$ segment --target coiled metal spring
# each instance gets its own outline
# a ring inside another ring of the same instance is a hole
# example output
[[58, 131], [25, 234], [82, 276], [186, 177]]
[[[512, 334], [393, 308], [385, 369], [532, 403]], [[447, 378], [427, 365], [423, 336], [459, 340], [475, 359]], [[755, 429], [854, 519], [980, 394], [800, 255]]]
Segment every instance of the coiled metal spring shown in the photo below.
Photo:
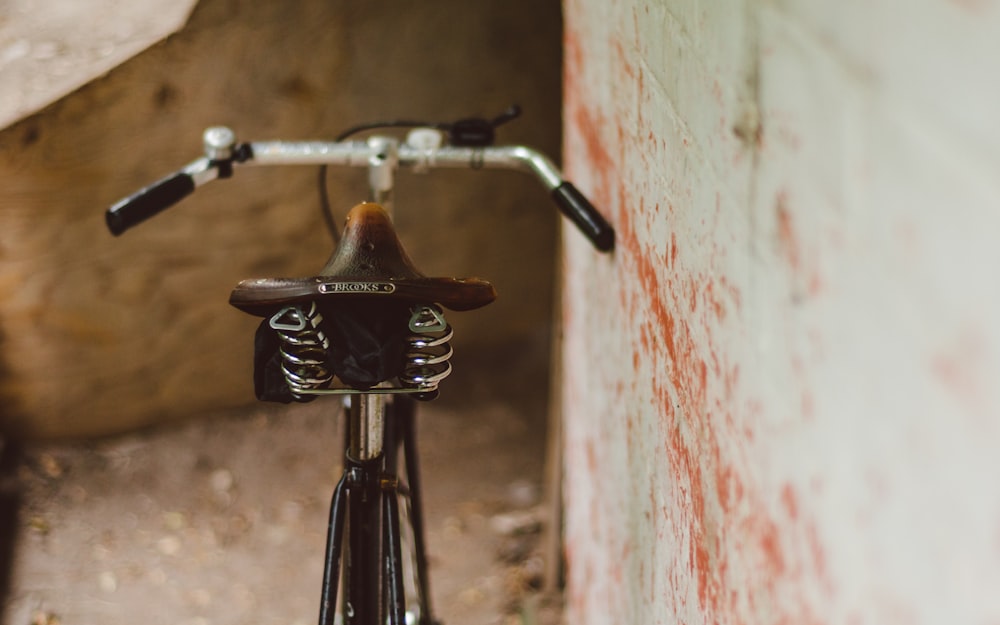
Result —
[[409, 324], [411, 333], [407, 338], [407, 346], [403, 372], [400, 376], [400, 382], [405, 387], [415, 389], [421, 392], [431, 392], [437, 389], [438, 384], [451, 373], [452, 367], [449, 361], [453, 353], [450, 343], [453, 333], [451, 326], [447, 323], [440, 309], [435, 306], [420, 306], [413, 310]]
[[327, 365], [327, 351], [330, 345], [327, 337], [319, 326], [323, 319], [318, 310], [315, 302], [311, 302], [308, 312], [303, 312], [303, 308], [296, 306], [286, 307], [269, 319], [269, 326], [276, 331], [281, 341], [280, 352], [282, 360], [282, 371], [294, 399], [303, 399], [303, 395], [308, 395], [307, 391], [325, 388], [331, 381], [334, 375]]

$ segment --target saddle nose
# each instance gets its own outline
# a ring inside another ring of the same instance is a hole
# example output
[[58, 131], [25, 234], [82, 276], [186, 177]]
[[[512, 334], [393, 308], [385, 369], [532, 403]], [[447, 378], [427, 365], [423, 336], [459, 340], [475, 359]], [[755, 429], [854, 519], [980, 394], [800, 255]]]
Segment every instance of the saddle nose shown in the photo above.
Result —
[[383, 297], [421, 303], [435, 303], [457, 311], [471, 310], [491, 303], [497, 295], [490, 282], [476, 278], [425, 277], [414, 265], [405, 251], [388, 214], [383, 207], [374, 203], [361, 203], [349, 212], [341, 241], [325, 265], [316, 276], [305, 278], [267, 278], [241, 281], [232, 292], [229, 300], [232, 305], [251, 314], [267, 316], [280, 307], [312, 301], [324, 301], [336, 298], [364, 296]]
[[412, 280], [426, 277], [415, 266], [405, 251], [388, 214], [381, 205], [366, 202], [357, 205], [348, 213], [342, 239], [319, 275], [325, 278], [341, 278], [351, 280], [369, 279], [378, 281], [393, 280]]

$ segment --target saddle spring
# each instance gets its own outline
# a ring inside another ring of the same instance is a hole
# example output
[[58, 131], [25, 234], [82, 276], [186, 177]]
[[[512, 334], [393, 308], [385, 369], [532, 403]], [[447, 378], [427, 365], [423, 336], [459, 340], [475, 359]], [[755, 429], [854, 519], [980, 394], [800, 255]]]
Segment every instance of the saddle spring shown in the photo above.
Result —
[[314, 302], [310, 302], [308, 313], [298, 306], [287, 306], [269, 319], [269, 326], [276, 331], [281, 341], [280, 351], [282, 362], [282, 371], [293, 397], [297, 399], [304, 399], [305, 391], [324, 388], [330, 383], [334, 375], [327, 365], [327, 351], [330, 346], [329, 340], [319, 325], [323, 319]]
[[451, 373], [452, 367], [449, 361], [453, 353], [450, 342], [454, 334], [452, 328], [445, 319], [440, 308], [436, 306], [419, 306], [413, 309], [409, 324], [410, 334], [407, 338], [404, 369], [399, 378], [402, 385], [427, 394], [429, 398], [435, 396], [438, 384]]

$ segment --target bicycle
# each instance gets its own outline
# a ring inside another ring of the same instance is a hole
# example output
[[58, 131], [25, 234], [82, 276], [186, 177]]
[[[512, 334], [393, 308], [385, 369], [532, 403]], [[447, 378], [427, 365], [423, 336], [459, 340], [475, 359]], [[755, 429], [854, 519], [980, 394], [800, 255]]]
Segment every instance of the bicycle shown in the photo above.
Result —
[[[204, 131], [204, 156], [110, 207], [106, 213], [107, 226], [117, 236], [174, 204], [208, 182], [232, 177], [241, 166], [320, 165], [320, 193], [324, 217], [336, 242], [332, 256], [315, 277], [246, 279], [232, 290], [230, 304], [262, 319], [255, 337], [254, 388], [258, 400], [301, 403], [325, 395], [341, 396], [346, 415], [344, 474], [334, 488], [330, 506], [319, 618], [320, 625], [337, 623], [337, 597], [341, 594], [341, 620], [348, 625], [436, 624], [431, 607], [415, 427], [416, 402], [435, 399], [440, 383], [451, 373], [451, 329], [442, 310], [467, 311], [487, 305], [497, 296], [491, 283], [477, 278], [426, 277], [416, 269], [398, 238], [391, 217], [395, 174], [403, 166], [422, 173], [438, 167], [505, 168], [532, 172], [547, 189], [561, 210], [602, 252], [614, 248], [614, 230], [544, 154], [524, 146], [494, 146], [495, 128], [520, 115], [514, 107], [494, 119], [471, 118], [438, 125], [403, 120], [365, 124], [348, 129], [332, 141], [289, 141], [239, 142], [229, 128], [215, 126]], [[325, 189], [325, 172], [329, 164], [368, 168], [369, 200], [350, 210], [342, 234], [334, 226]], [[356, 134], [390, 128], [409, 129], [405, 141], [389, 134], [373, 134], [365, 140], [347, 140]], [[403, 530], [411, 551], [403, 557]]]

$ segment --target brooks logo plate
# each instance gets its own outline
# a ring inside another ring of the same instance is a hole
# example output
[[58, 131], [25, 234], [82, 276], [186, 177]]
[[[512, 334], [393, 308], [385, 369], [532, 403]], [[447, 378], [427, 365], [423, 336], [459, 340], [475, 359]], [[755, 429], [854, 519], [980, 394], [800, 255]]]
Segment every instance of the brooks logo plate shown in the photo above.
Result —
[[387, 282], [332, 282], [319, 284], [319, 292], [326, 294], [338, 293], [349, 294], [388, 294], [394, 292], [396, 288], [394, 284]]

